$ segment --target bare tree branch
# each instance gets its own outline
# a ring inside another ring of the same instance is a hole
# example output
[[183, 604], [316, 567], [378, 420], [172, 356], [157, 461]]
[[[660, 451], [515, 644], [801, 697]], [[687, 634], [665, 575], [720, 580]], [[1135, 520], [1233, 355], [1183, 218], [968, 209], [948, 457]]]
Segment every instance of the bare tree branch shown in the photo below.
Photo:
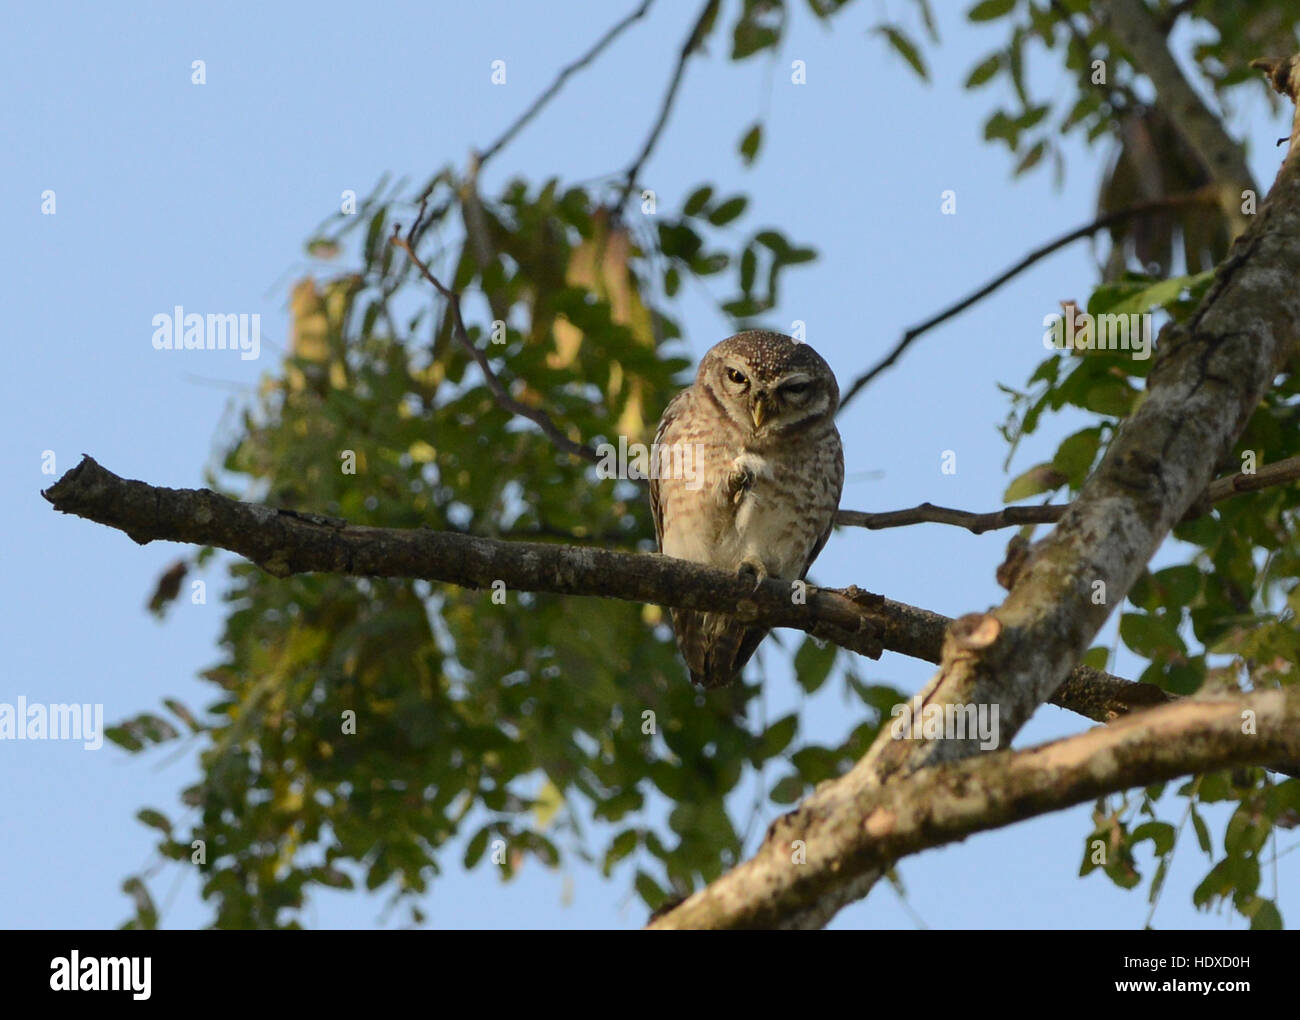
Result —
[[1133, 715], [1114, 724], [1028, 750], [997, 752], [962, 761], [923, 768], [884, 784], [875, 783], [869, 773], [856, 770], [834, 785], [833, 798], [820, 791], [794, 811], [776, 820], [757, 854], [730, 874], [650, 924], [651, 928], [765, 928], [790, 926], [807, 904], [823, 898], [826, 890], [862, 874], [878, 872], [906, 855], [1088, 801], [1104, 794], [1227, 767], [1257, 765], [1279, 757], [1300, 758], [1300, 689], [1288, 688], [1221, 700], [1189, 699]]
[[482, 153], [477, 157], [477, 165], [481, 167], [508, 143], [559, 91], [569, 77], [589, 64], [620, 34], [638, 20], [646, 15], [655, 0], [644, 0], [638, 7], [610, 28], [589, 50], [576, 60], [562, 68], [553, 82], [509, 127], [505, 132]]
[[[362, 528], [338, 519], [235, 501], [208, 490], [176, 490], [123, 479], [87, 457], [42, 494], [56, 509], [121, 530], [141, 544], [160, 539], [216, 547], [242, 555], [279, 578], [308, 570], [351, 575], [422, 578], [482, 589], [499, 580], [512, 590], [609, 597], [679, 607], [731, 612], [768, 625], [797, 628], [874, 659], [883, 649], [937, 663], [952, 619], [851, 587], [843, 590], [807, 586], [804, 605], [794, 602], [792, 585], [771, 579], [758, 588], [725, 572], [668, 557], [587, 547], [505, 541], [443, 531]], [[1161, 689], [1079, 666], [1055, 696], [1053, 703], [1101, 723], [1168, 698]]]
[[470, 340], [461, 312], [459, 294], [443, 285], [416, 254], [406, 239], [400, 236], [400, 224], [396, 224], [390, 242], [404, 251], [426, 280], [431, 283], [449, 304], [453, 317], [453, 332], [457, 340], [478, 366], [499, 405], [510, 412], [534, 422], [561, 451], [592, 463], [600, 463], [601, 457], [593, 448], [569, 439], [544, 411], [523, 404], [511, 397], [503, 384], [492, 369], [485, 355]]
[[1183, 206], [1216, 201], [1216, 189], [1207, 188], [1141, 203], [1106, 214], [1033, 250], [1012, 266], [965, 297], [924, 321], [908, 329], [888, 354], [870, 369], [852, 382], [841, 399], [839, 412], [877, 376], [893, 365], [914, 341], [933, 328], [956, 316], [992, 293], [1040, 260], [1078, 240], [1091, 236], [1115, 224], [1150, 213]]
[[691, 56], [698, 48], [720, 6], [720, 0], [706, 0], [682, 45], [656, 119], [641, 149], [624, 173], [624, 184], [615, 207], [620, 209], [634, 188], [640, 171], [649, 157], [668, 119], [684, 74], [686, 64]]
[[[852, 526], [876, 530], [925, 523], [938, 523], [958, 526], [977, 534], [997, 529], [1035, 524], [1054, 523], [1069, 509], [1069, 504], [1015, 505], [991, 512], [979, 513], [937, 506], [927, 502], [911, 508], [887, 512], [871, 513], [841, 509], [836, 513], [835, 523], [840, 526]], [[1300, 455], [1258, 468], [1257, 472], [1236, 474], [1215, 480], [1188, 513], [1187, 518], [1198, 517], [1205, 507], [1240, 493], [1260, 490], [1300, 479]]]
[[[801, 629], [875, 659], [882, 650], [870, 612], [847, 595], [790, 582], [768, 580], [759, 585], [723, 571], [666, 556], [615, 551], [593, 547], [505, 541], [429, 529], [395, 529], [355, 526], [337, 518], [240, 502], [208, 490], [162, 488], [119, 477], [86, 457], [42, 494], [56, 509], [119, 529], [138, 543], [163, 540], [218, 547], [240, 554], [276, 577], [315, 571], [362, 576], [422, 578], [480, 590], [502, 581], [509, 590], [601, 596], [691, 609], [728, 612], [761, 625]], [[858, 595], [865, 604], [874, 597]]]

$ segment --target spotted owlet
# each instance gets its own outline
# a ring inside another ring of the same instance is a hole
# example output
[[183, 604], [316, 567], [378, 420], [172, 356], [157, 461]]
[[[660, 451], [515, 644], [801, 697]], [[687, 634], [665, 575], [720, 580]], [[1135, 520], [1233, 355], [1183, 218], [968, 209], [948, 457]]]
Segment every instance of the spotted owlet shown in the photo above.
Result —
[[[840, 394], [830, 366], [809, 346], [777, 332], [745, 331], [720, 342], [703, 357], [694, 383], [671, 400], [658, 426], [649, 490], [659, 552], [755, 578], [802, 579], [828, 539], [845, 476], [841, 441], [833, 420]], [[678, 643], [694, 682], [705, 687], [723, 686], [736, 680], [768, 630], [747, 624], [728, 614], [673, 609], [672, 616]]]

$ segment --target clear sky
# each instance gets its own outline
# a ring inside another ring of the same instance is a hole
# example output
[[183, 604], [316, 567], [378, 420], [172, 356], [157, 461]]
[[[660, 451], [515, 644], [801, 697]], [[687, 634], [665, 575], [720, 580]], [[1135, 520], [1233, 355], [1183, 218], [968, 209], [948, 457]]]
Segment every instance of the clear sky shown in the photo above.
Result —
[[[385, 172], [418, 180], [489, 142], [634, 1], [308, 4], [8, 4], [0, 48], [0, 197], [7, 252], [1, 276], [7, 355], [0, 425], [5, 460], [1, 701], [102, 702], [109, 722], [155, 708], [168, 696], [202, 709], [214, 694], [195, 674], [216, 661], [224, 570], [209, 566], [207, 605], [181, 600], [162, 624], [143, 609], [154, 582], [181, 550], [161, 543], [140, 548], [119, 532], [53, 512], [39, 495], [45, 450], [61, 475], [86, 452], [117, 473], [175, 487], [199, 486], [218, 439], [285, 349], [289, 284], [313, 268], [302, 244], [350, 188], [364, 195]], [[938, 1], [942, 48], [927, 54], [934, 82], [925, 86], [868, 29], [882, 11], [911, 18], [910, 3], [857, 3], [826, 32], [799, 5], [780, 57], [732, 64], [720, 35], [689, 67], [674, 116], [645, 173], [668, 209], [702, 180], [752, 196], [737, 232], [771, 225], [820, 251], [819, 261], [787, 272], [774, 327], [799, 318], [844, 385], [887, 350], [902, 332], [1041, 243], [1091, 219], [1103, 152], [1070, 147], [1063, 189], [1042, 172], [1013, 182], [1006, 153], [981, 141], [982, 124], [1002, 86], [968, 95], [959, 84], [1003, 30], [966, 25], [955, 0]], [[1041, 320], [1067, 298], [1086, 299], [1097, 279], [1093, 252], [1082, 243], [1040, 264], [970, 312], [935, 331], [841, 417], [849, 477], [843, 506], [884, 511], [927, 501], [985, 511], [1001, 504], [1006, 446], [995, 430], [1009, 408], [996, 383], [1020, 386], [1043, 356]], [[0, 742], [0, 926], [110, 928], [130, 914], [120, 881], [155, 859], [152, 832], [132, 817], [144, 805], [178, 816], [177, 793], [198, 771], [193, 743], [139, 755], [63, 742]], [[1100, 874], [1078, 879], [1090, 805], [909, 858], [900, 866], [909, 906], [885, 885], [839, 915], [836, 927], [1141, 927], [1148, 913], [1143, 891], [1121, 892]], [[485, 195], [510, 176], [586, 181], [625, 167], [645, 136], [696, 3], [662, 0], [485, 169]], [[812, 573], [822, 584], [853, 584], [953, 616], [1001, 601], [993, 576], [1007, 538], [930, 525], [887, 532], [839, 531]], [[607, 882], [579, 863], [551, 873], [532, 861], [507, 885], [487, 865], [466, 874], [452, 853], [425, 906], [434, 927], [635, 927], [646, 918], [626, 867]], [[160, 353], [151, 347], [152, 317], [175, 306], [262, 314], [262, 359], [248, 362], [229, 352]], [[1154, 926], [1219, 928], [1244, 922], [1192, 909], [1189, 892], [1207, 866], [1189, 830], [1180, 843]], [[195, 927], [211, 918], [194, 875], [170, 862], [151, 881], [165, 927]], [[317, 894], [306, 921], [321, 928], [391, 925], [380, 895]], [[1254, 93], [1238, 110], [1258, 180], [1272, 181], [1284, 125]], [[693, 359], [730, 331], [704, 295], [688, 291], [680, 313]], [[914, 691], [931, 675], [927, 665], [889, 653], [862, 669], [870, 679]], [[825, 740], [853, 728], [838, 692], [825, 692], [810, 706], [808, 737]], [[1016, 454], [1011, 476], [1049, 455], [1078, 422], [1055, 418]], [[1086, 728], [1085, 721], [1045, 706], [1017, 740], [1018, 747]], [[771, 653], [765, 694], [771, 718], [800, 699], [789, 670]], [[762, 114], [766, 133], [757, 165], [743, 169], [734, 149], [746, 126]], [[1283, 917], [1300, 920], [1292, 856], [1276, 866]], [[790, 84], [790, 60], [806, 61], [807, 85]], [[1050, 57], [1034, 73], [1065, 88]], [[940, 214], [943, 190], [957, 192], [957, 215]], [[940, 473], [942, 451], [957, 452], [957, 474]], [[492, 61], [506, 60], [506, 84], [491, 84]], [[206, 62], [206, 85], [191, 84], [192, 61]], [[44, 191], [56, 192], [56, 214], [41, 215]], [[1217, 837], [1225, 814], [1207, 811]]]

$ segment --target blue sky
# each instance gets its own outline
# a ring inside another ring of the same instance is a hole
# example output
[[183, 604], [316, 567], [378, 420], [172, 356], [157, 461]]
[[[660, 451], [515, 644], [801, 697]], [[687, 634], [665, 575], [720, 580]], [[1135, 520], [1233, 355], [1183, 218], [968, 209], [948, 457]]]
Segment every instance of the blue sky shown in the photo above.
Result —
[[[176, 697], [198, 709], [213, 699], [195, 674], [216, 661], [224, 571], [209, 567], [207, 605], [180, 603], [162, 624], [143, 610], [154, 581], [181, 550], [161, 543], [139, 548], [121, 533], [52, 512], [41, 497], [43, 452], [53, 451], [59, 475], [87, 452], [116, 473], [174, 487], [197, 486], [233, 414], [284, 352], [289, 284], [314, 268], [302, 245], [349, 188], [364, 195], [385, 172], [417, 180], [491, 142], [569, 62], [634, 3], [374, 3], [360, 9], [327, 1], [313, 5], [135, 3], [129, 15], [110, 6], [58, 3], [11, 5], [0, 51], [3, 216], [10, 250], [2, 278], [10, 354], [3, 403], [6, 603], [0, 629], [9, 669], [0, 677], [0, 701], [101, 702], [112, 721]], [[857, 3], [826, 32], [799, 5], [780, 57], [731, 64], [719, 39], [689, 66], [674, 116], [646, 168], [646, 182], [672, 210], [699, 181], [752, 196], [737, 232], [772, 225], [821, 252], [818, 262], [788, 272], [772, 326], [806, 321], [809, 339], [845, 384], [887, 350], [902, 332], [1045, 240], [1091, 219], [1103, 153], [1069, 146], [1065, 187], [1055, 190], [1046, 172], [1013, 182], [1006, 153], [981, 141], [982, 124], [1002, 86], [969, 95], [959, 85], [1001, 30], [968, 26], [946, 1], [926, 86], [868, 29], [882, 11], [910, 19], [910, 3]], [[1086, 299], [1097, 278], [1093, 253], [1082, 243], [1040, 264], [967, 314], [934, 331], [841, 417], [848, 472], [844, 507], [886, 511], [927, 501], [985, 511], [1001, 504], [1006, 446], [995, 430], [1009, 408], [995, 383], [1021, 384], [1043, 356], [1041, 320], [1066, 298]], [[150, 831], [132, 818], [146, 804], [175, 814], [177, 792], [197, 773], [193, 744], [139, 756], [59, 742], [1, 742], [0, 926], [108, 928], [129, 915], [120, 880], [154, 859]], [[1085, 806], [911, 858], [900, 866], [910, 906], [884, 885], [837, 918], [842, 927], [1142, 927], [1146, 897], [1078, 873], [1090, 808]], [[661, 1], [484, 170], [485, 195], [510, 176], [586, 181], [624, 168], [644, 139], [695, 5]], [[1007, 537], [926, 526], [887, 532], [839, 531], [812, 573], [822, 584], [856, 584], [952, 616], [1000, 601], [993, 575]], [[645, 921], [626, 869], [609, 882], [579, 864], [548, 873], [532, 862], [508, 885], [486, 866], [465, 874], [452, 858], [426, 904], [433, 927], [633, 927]], [[261, 313], [263, 356], [153, 350], [151, 318], [174, 307]], [[1154, 925], [1217, 928], [1243, 922], [1190, 907], [1205, 861], [1188, 832], [1180, 845]], [[151, 883], [165, 927], [195, 927], [210, 919], [194, 876], [169, 863]], [[1255, 93], [1238, 110], [1258, 180], [1271, 181], [1284, 124]], [[323, 928], [388, 925], [381, 897], [332, 893], [315, 898], [306, 923]], [[679, 313], [693, 359], [731, 331], [703, 294], [688, 289]], [[861, 672], [910, 692], [929, 679], [929, 666], [890, 653]], [[1018, 747], [1085, 728], [1084, 721], [1046, 706], [1017, 740]], [[1016, 454], [1011, 476], [1047, 456], [1077, 422], [1055, 419]], [[799, 701], [790, 672], [772, 655], [765, 693], [771, 718]], [[808, 735], [816, 740], [847, 731], [842, 702], [823, 698], [810, 708]], [[758, 164], [745, 170], [734, 151], [741, 133], [762, 114], [766, 132]], [[1284, 857], [1277, 867], [1283, 916], [1300, 917], [1300, 895]], [[807, 85], [789, 83], [792, 59], [807, 62]], [[944, 190], [956, 190], [957, 215], [940, 214]], [[957, 452], [957, 474], [940, 473], [942, 451]], [[506, 60], [507, 84], [492, 85], [490, 65]], [[192, 61], [205, 61], [207, 84], [191, 84]], [[45, 190], [56, 192], [56, 215], [40, 213]], [[1045, 60], [1039, 80], [1067, 86]]]

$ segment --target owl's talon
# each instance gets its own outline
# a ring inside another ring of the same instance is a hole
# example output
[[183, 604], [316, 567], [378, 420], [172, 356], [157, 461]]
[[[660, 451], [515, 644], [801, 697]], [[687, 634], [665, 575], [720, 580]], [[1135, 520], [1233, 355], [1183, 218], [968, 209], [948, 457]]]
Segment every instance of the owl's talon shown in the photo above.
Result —
[[764, 564], [760, 561], [750, 559], [743, 561], [738, 568], [737, 573], [739, 578], [743, 580], [753, 579], [753, 591], [757, 592], [763, 583], [768, 577], [768, 572]]
[[754, 479], [753, 471], [746, 467], [734, 471], [727, 477], [727, 492], [731, 494], [732, 502], [738, 504], [753, 485]]

